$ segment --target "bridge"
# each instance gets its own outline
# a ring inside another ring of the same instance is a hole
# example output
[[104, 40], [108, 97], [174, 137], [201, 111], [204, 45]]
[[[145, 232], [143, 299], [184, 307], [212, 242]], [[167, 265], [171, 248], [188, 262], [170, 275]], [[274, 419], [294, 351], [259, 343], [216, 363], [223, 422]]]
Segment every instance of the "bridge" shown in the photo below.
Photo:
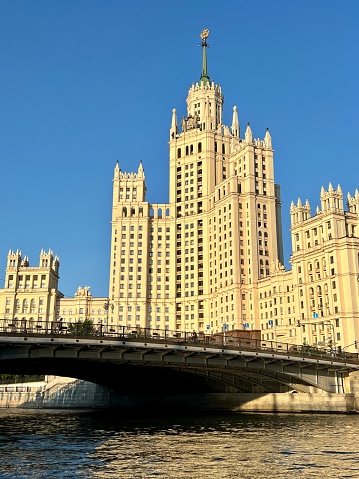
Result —
[[19, 322], [0, 320], [0, 373], [15, 374], [42, 374], [74, 377], [102, 385], [120, 393], [140, 393], [145, 391], [160, 394], [199, 393], [205, 392], [246, 393], [313, 392], [346, 393], [345, 380], [350, 372], [359, 370], [358, 355], [351, 353], [340, 353], [273, 341], [223, 338], [200, 334], [194, 336], [186, 332], [151, 329], [141, 329], [131, 330], [126, 327], [96, 328], [92, 324], [79, 323], [71, 324], [27, 325], [25, 321]]

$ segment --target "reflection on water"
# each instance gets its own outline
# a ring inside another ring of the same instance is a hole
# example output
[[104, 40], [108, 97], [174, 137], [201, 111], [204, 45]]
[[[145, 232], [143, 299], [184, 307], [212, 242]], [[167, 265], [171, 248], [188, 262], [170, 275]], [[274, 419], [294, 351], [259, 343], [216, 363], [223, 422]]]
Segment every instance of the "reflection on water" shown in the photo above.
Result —
[[245, 414], [205, 415], [169, 417], [120, 416], [117, 412], [37, 411], [0, 410], [0, 478], [111, 478], [177, 478], [195, 479], [268, 478], [359, 478], [359, 447], [357, 439], [359, 416], [345, 415], [299, 415]]

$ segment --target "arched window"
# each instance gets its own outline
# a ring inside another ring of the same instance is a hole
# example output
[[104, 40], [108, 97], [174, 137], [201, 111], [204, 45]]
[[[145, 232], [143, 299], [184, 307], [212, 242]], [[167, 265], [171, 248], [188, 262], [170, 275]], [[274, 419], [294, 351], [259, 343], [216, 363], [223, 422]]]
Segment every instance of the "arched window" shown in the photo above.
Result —
[[181, 148], [178, 148], [177, 151], [177, 158], [181, 158]]
[[123, 212], [123, 216], [126, 217], [127, 217], [127, 208], [125, 207], [123, 207], [123, 211], [121, 212]]
[[150, 210], [150, 217], [153, 218], [154, 216], [154, 210], [152, 207]]
[[35, 299], [31, 299], [30, 306], [30, 313], [33, 313], [37, 312], [35, 310], [36, 306]]
[[28, 311], [28, 301], [26, 298], [23, 302], [23, 306], [22, 311], [23, 313], [27, 313]]
[[198, 144], [198, 153], [201, 153], [202, 151], [202, 145], [200, 141]]
[[143, 217], [143, 207], [139, 207], [139, 216], [142, 217]]
[[186, 146], [186, 155], [190, 154], [189, 153], [189, 148], [190, 147]]
[[162, 210], [160, 207], [157, 212], [157, 217], [160, 218], [162, 217]]
[[169, 217], [170, 215], [170, 210], [168, 207], [166, 210], [166, 216]]
[[226, 145], [222, 144], [222, 154], [225, 154], [225, 146]]

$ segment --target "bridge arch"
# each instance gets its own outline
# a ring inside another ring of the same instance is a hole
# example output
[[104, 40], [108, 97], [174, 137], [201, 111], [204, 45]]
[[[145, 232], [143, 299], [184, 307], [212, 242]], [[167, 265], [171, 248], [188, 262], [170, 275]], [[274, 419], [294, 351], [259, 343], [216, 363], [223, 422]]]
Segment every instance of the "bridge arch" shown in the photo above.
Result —
[[115, 391], [127, 391], [168, 393], [199, 392], [256, 392], [260, 393], [300, 391], [305, 392], [344, 392], [344, 378], [349, 371], [358, 369], [357, 365], [329, 359], [315, 359], [295, 356], [289, 353], [281, 354], [275, 352], [243, 351], [234, 348], [185, 343], [175, 343], [168, 340], [158, 341], [151, 339], [147, 341], [121, 338], [101, 338], [52, 335], [43, 335], [29, 334], [25, 336], [8, 333], [0, 335], [0, 370], [10, 374], [40, 374], [64, 376], [87, 380], [110, 388]]

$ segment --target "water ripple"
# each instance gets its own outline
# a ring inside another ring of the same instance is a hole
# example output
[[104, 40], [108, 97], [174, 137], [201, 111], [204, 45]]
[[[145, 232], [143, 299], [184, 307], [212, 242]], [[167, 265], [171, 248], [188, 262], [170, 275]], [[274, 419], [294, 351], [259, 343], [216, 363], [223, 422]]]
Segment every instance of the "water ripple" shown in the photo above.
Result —
[[330, 477], [338, 479], [359, 478], [357, 435], [359, 416], [325, 415], [304, 415], [238, 414], [161, 417], [140, 416], [129, 418], [112, 411], [101, 412], [0, 410], [0, 478], [19, 479], [66, 479], [76, 477], [80, 479], [144, 479], [148, 478], [185, 479], [254, 479], [278, 479], [296, 477], [303, 479]]

